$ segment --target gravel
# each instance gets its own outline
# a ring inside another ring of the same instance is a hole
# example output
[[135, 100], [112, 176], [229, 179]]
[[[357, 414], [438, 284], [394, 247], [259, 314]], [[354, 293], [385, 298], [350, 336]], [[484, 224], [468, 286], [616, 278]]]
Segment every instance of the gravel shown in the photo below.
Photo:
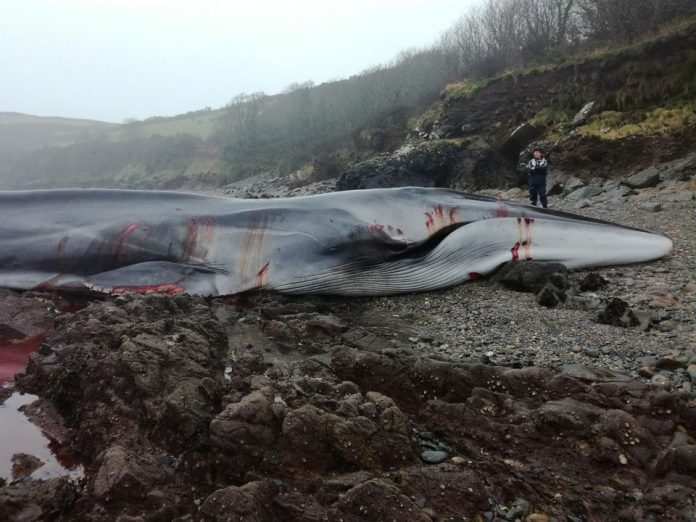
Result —
[[[496, 364], [555, 366], [580, 363], [627, 371], [636, 377], [641, 358], [648, 356], [663, 357], [696, 348], [696, 292], [693, 287], [696, 282], [696, 204], [692, 202], [673, 204], [656, 213], [637, 206], [630, 201], [609, 206], [593, 206], [574, 212], [578, 214], [610, 221], [667, 235], [674, 240], [675, 246], [671, 256], [651, 263], [574, 272], [570, 274], [571, 285], [576, 288], [588, 272], [600, 273], [609, 283], [600, 290], [578, 294], [605, 301], [612, 297], [621, 298], [632, 304], [634, 311], [647, 315], [654, 322], [669, 321], [667, 328], [651, 327], [647, 332], [638, 328], [623, 328], [599, 324], [596, 319], [596, 312], [573, 308], [573, 304], [554, 309], [541, 308], [533, 294], [519, 293], [497, 287], [486, 281], [470, 283], [442, 291], [374, 299], [373, 306], [395, 316], [409, 317], [441, 341], [432, 346], [433, 351], [450, 357], [489, 359]], [[653, 295], [672, 295], [679, 301], [674, 308], [661, 308], [657, 302], [652, 307], [646, 302]], [[555, 209], [573, 211], [561, 201], [552, 201]]]
[[[365, 306], [365, 315], [386, 316], [405, 320], [422, 334], [414, 339], [414, 347], [428, 346], [434, 354], [462, 359], [476, 359], [502, 365], [555, 367], [568, 364], [582, 364], [605, 367], [639, 377], [638, 369], [644, 366], [642, 359], [675, 356], [688, 350], [696, 350], [696, 201], [677, 197], [675, 202], [665, 202], [668, 195], [652, 187], [613, 202], [602, 201], [602, 196], [584, 201], [581, 209], [575, 201], [552, 197], [550, 201], [551, 208], [609, 221], [669, 236], [674, 242], [674, 249], [670, 257], [649, 263], [571, 272], [570, 281], [575, 297], [557, 308], [543, 308], [534, 294], [512, 292], [486, 280], [469, 283], [445, 290], [396, 296], [354, 299], [354, 305]], [[239, 197], [292, 196], [331, 191], [334, 185], [331, 180], [296, 188], [283, 187], [283, 179], [240, 181], [224, 189], [224, 194]], [[624, 328], [601, 324], [597, 321], [598, 309], [612, 297], [626, 300], [641, 321], [640, 327]], [[580, 292], [580, 283], [590, 273], [597, 273], [608, 283], [595, 291]], [[513, 191], [486, 191], [488, 195], [510, 198]], [[675, 385], [688, 382], [688, 376], [676, 373]], [[518, 201], [526, 201], [524, 193], [518, 191]]]

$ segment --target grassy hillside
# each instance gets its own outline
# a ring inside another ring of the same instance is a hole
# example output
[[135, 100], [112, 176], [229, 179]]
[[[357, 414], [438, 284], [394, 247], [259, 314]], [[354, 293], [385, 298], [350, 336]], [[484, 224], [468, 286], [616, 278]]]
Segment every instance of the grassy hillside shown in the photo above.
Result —
[[116, 124], [94, 120], [70, 118], [36, 116], [13, 112], [0, 112], [0, 125], [19, 124], [54, 125], [60, 125], [66, 127], [81, 127], [102, 126], [111, 126]]
[[166, 137], [187, 134], [205, 140], [211, 136], [223, 111], [219, 110], [199, 111], [173, 117], [156, 117], [141, 121], [125, 124], [112, 129], [108, 133], [108, 140], [113, 141], [127, 140], [134, 136], [149, 138], [157, 135]]
[[44, 117], [8, 112], [0, 112], [0, 154], [6, 155], [21, 151], [29, 151], [45, 147], [64, 146], [94, 138], [119, 125], [115, 124], [93, 120], [53, 117]]

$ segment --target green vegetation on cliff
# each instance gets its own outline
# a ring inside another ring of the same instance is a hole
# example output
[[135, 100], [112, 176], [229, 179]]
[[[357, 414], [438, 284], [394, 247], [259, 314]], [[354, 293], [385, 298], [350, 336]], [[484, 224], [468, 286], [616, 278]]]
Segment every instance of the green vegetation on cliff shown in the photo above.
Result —
[[579, 127], [578, 132], [584, 136], [593, 136], [609, 140], [642, 135], [666, 134], [687, 126], [696, 126], [696, 104], [692, 101], [679, 106], [669, 107], [658, 107], [653, 109], [637, 110], [629, 112], [605, 111], [599, 114], [592, 116], [587, 124]]
[[662, 28], [658, 33], [629, 44], [578, 53], [552, 64], [534, 65], [526, 68], [509, 70], [489, 78], [474, 78], [448, 85], [442, 92], [440, 110], [430, 109], [414, 119], [425, 129], [435, 121], [450, 128], [470, 127], [493, 143], [525, 121], [541, 131], [550, 141], [557, 141], [568, 131], [575, 115], [581, 107], [590, 102], [594, 103], [590, 117], [575, 124], [577, 135], [608, 140], [622, 139], [631, 136], [665, 135], [696, 124], [696, 18], [691, 17]]

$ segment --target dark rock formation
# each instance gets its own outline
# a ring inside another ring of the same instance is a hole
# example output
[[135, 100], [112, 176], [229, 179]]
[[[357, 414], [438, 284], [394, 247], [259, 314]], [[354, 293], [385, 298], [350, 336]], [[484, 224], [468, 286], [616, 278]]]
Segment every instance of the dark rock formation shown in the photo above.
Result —
[[[694, 445], [683, 433], [696, 429], [696, 409], [684, 394], [666, 392], [612, 372], [580, 366], [514, 369], [427, 356], [411, 345], [399, 345], [397, 331], [381, 326], [368, 350], [341, 338], [359, 326], [349, 307], [322, 299], [298, 300], [260, 295], [232, 304], [191, 297], [129, 296], [95, 304], [59, 320], [56, 332], [47, 339], [54, 350], [48, 354], [37, 353], [19, 386], [38, 394], [63, 417], [69, 434], [65, 444], [82, 451], [89, 464], [81, 488], [61, 479], [0, 485], [0, 518], [32, 520], [228, 520], [424, 520], [457, 517], [549, 515], [561, 519], [677, 519], [685, 513], [693, 515], [694, 477]], [[528, 285], [547, 278], [546, 284], [565, 286], [563, 272], [542, 270]], [[308, 357], [298, 347], [309, 340], [317, 345], [318, 355]]]
[[641, 323], [627, 302], [619, 298], [611, 298], [604, 308], [598, 316], [598, 322], [614, 326], [625, 327], [637, 326]]
[[599, 274], [595, 272], [591, 272], [584, 276], [581, 280], [579, 284], [579, 290], [584, 292], [585, 291], [596, 291], [601, 289], [605, 287], [608, 283], [606, 279]]
[[561, 290], [567, 289], [569, 285], [567, 268], [563, 265], [559, 263], [543, 263], [532, 261], [525, 261], [523, 262], [510, 262], [505, 264], [496, 273], [491, 276], [491, 280], [497, 282], [510, 289], [521, 292], [526, 292], [539, 293], [550, 281], [557, 288]]
[[506, 161], [481, 140], [427, 142], [417, 145], [407, 145], [390, 155], [381, 155], [353, 166], [342, 173], [337, 182], [337, 190], [345, 190], [409, 186], [446, 187], [468, 190], [508, 186], [515, 183], [514, 165]]
[[74, 519], [70, 513], [77, 494], [77, 488], [65, 478], [55, 478], [44, 481], [37, 481], [21, 482], [0, 487], [0, 520], [10, 521], [19, 520], [29, 522], [49, 520], [67, 520]]
[[277, 492], [278, 488], [271, 480], [249, 482], [242, 487], [230, 486], [215, 491], [207, 497], [201, 506], [200, 513], [206, 521], [224, 522], [232, 520], [242, 520], [250, 522], [261, 522], [279, 520], [281, 515], [273, 506], [273, 499]]
[[507, 135], [503, 139], [497, 149], [501, 155], [511, 161], [517, 161], [520, 157], [521, 152], [526, 151], [528, 145], [540, 136], [543, 130], [524, 122], [516, 127]]

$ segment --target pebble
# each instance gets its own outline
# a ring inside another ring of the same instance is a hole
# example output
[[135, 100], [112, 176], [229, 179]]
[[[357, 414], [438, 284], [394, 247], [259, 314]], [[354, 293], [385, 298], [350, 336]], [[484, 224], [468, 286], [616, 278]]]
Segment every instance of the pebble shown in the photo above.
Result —
[[600, 355], [600, 351], [594, 348], [586, 348], [584, 351], [585, 355], [592, 358], [598, 358]]
[[666, 389], [670, 387], [671, 383], [671, 382], [670, 378], [663, 374], [656, 374], [651, 378], [651, 382], [656, 385], [662, 387]]
[[432, 464], [437, 464], [442, 462], [448, 458], [447, 452], [436, 450], [426, 450], [421, 453], [421, 457], [423, 461]]
[[525, 518], [525, 522], [549, 522], [550, 520], [548, 516], [544, 514], [536, 513], [532, 513]]
[[507, 513], [505, 517], [506, 520], [512, 522], [516, 520], [525, 518], [531, 510], [531, 506], [529, 502], [525, 499], [517, 498], [513, 506]]
[[689, 364], [686, 371], [691, 381], [691, 383], [696, 384], [696, 364]]
[[655, 374], [656, 372], [656, 368], [651, 366], [643, 366], [639, 368], [637, 373], [641, 376], [645, 378], [651, 379]]
[[671, 332], [675, 330], [676, 326], [673, 320], [665, 320], [663, 321], [662, 321], [658, 324], [658, 328], [663, 332]]

